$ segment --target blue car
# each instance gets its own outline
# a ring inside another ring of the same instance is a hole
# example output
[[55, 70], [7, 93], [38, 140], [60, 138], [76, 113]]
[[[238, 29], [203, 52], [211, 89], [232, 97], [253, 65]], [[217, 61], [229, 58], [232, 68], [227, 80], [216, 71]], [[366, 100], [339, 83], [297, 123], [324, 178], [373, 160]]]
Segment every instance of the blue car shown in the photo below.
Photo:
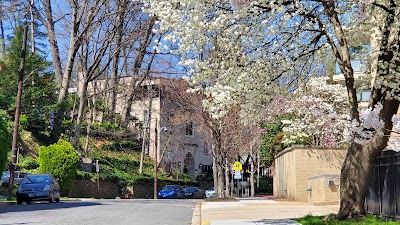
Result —
[[183, 189], [180, 185], [167, 185], [162, 188], [162, 189], [158, 194], [158, 198], [185, 198], [185, 193]]
[[52, 175], [48, 174], [30, 174], [25, 176], [21, 182], [16, 194], [17, 205], [21, 205], [23, 201], [28, 204], [34, 201], [49, 201], [49, 203], [58, 202], [60, 201], [60, 191], [59, 193], [60, 188], [58, 183]]

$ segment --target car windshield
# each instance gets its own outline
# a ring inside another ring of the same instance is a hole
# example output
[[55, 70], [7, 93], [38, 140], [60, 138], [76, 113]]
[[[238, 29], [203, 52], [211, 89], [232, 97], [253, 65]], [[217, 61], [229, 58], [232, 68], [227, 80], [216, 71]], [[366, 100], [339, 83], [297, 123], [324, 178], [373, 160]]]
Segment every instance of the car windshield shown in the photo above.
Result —
[[196, 191], [196, 188], [194, 187], [187, 187], [189, 188], [185, 188], [184, 191], [187, 192], [192, 192]]
[[48, 176], [44, 175], [27, 175], [27, 177], [26, 175], [21, 183], [24, 184], [41, 183], [50, 183], [50, 178]]
[[175, 186], [164, 186], [162, 190], [164, 191], [173, 190], [177, 189], [177, 187]]

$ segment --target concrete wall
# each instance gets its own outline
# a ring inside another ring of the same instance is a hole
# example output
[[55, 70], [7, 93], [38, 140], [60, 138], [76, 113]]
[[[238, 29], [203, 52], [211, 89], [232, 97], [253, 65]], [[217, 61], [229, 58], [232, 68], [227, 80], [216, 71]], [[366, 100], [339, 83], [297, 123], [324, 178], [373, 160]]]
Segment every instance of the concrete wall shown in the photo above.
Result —
[[313, 203], [320, 203], [324, 202], [335, 203], [339, 203], [340, 199], [339, 185], [340, 183], [340, 175], [336, 174], [326, 174], [322, 175], [308, 178], [307, 181], [308, 202]]
[[[286, 198], [295, 201], [308, 202], [310, 193], [306, 190], [309, 188], [310, 182], [307, 178], [329, 174], [340, 174], [341, 167], [346, 154], [346, 149], [309, 147], [299, 146], [294, 146], [284, 150], [276, 156], [274, 162], [275, 166], [274, 177], [274, 196], [278, 198]], [[322, 185], [313, 187], [314, 194], [323, 190], [317, 190], [318, 188], [325, 189]], [[320, 201], [315, 198], [311, 201]]]

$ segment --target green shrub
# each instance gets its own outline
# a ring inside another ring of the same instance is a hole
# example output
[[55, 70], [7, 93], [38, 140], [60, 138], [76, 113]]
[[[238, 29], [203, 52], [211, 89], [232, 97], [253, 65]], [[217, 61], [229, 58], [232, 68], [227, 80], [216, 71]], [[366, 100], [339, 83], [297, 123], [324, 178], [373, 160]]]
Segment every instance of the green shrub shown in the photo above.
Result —
[[208, 173], [204, 172], [196, 176], [196, 180], [197, 182], [208, 181], [213, 181], [213, 175], [212, 173]]
[[[259, 188], [256, 188], [256, 192], [258, 193], [271, 194], [273, 193], [273, 178], [271, 177], [260, 176], [259, 183]], [[255, 176], [255, 183], [257, 180], [257, 176]]]
[[141, 143], [140, 143], [137, 141], [117, 141], [109, 144], [106, 144], [102, 145], [102, 150], [111, 151], [130, 151], [132, 150], [141, 151]]
[[11, 135], [8, 129], [8, 127], [6, 119], [7, 118], [5, 112], [1, 111], [0, 112], [0, 146], [1, 144], [0, 151], [0, 173], [3, 171], [7, 163], [7, 156], [11, 150]]
[[34, 159], [33, 157], [27, 156], [29, 157], [23, 158], [21, 161], [21, 157], [20, 157], [19, 170], [28, 171], [34, 170], [38, 168], [39, 167], [39, 163], [37, 159]]
[[20, 118], [20, 123], [19, 121], [20, 126], [24, 129], [26, 129], [28, 125], [28, 120], [26, 115], [25, 114], [21, 114], [19, 120]]
[[[3, 182], [1, 186], [0, 184], [0, 195], [3, 196], [8, 196], [8, 184]], [[14, 184], [12, 188], [12, 193], [11, 198], [7, 198], [7, 200], [13, 200], [15, 201], [16, 192], [18, 188], [18, 187], [19, 186]]]
[[68, 142], [60, 139], [56, 144], [49, 145], [48, 147], [42, 146], [39, 149], [39, 169], [40, 173], [49, 173], [56, 177], [59, 182], [60, 186], [60, 190], [63, 194], [67, 193], [73, 182], [75, 178], [77, 169], [79, 165], [79, 158], [77, 154], [72, 145]]

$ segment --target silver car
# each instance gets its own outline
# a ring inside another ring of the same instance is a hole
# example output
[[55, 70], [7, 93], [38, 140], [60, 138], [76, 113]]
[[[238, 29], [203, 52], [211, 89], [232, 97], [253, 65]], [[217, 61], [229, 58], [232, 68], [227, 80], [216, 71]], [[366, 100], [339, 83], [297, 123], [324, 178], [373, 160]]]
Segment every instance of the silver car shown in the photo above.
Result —
[[[15, 171], [14, 174], [14, 184], [18, 184], [19, 185], [24, 177], [29, 174], [30, 174], [30, 173], [19, 171]], [[1, 179], [4, 183], [8, 183], [9, 182], [10, 172], [11, 171], [6, 171], [2, 173]]]
[[211, 187], [211, 188], [205, 191], [205, 197], [208, 198], [212, 198], [216, 197], [216, 192], [214, 188], [215, 187]]

